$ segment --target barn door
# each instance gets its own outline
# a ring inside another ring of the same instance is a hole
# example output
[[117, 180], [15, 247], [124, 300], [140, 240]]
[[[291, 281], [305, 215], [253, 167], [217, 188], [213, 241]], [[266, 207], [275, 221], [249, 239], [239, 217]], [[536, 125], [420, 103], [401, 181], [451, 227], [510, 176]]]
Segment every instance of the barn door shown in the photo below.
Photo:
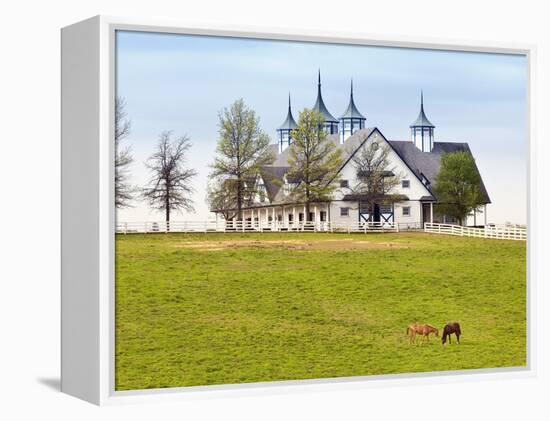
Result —
[[359, 206], [359, 222], [370, 222], [371, 215], [371, 211], [366, 203], [360, 203]]
[[393, 223], [394, 219], [394, 210], [393, 205], [379, 205], [379, 219], [377, 222], [389, 223]]

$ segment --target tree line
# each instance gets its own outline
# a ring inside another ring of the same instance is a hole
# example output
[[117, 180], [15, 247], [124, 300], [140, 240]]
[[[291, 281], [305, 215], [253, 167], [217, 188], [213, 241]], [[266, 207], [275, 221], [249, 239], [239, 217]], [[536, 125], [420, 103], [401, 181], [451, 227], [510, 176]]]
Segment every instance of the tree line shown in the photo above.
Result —
[[[271, 139], [260, 127], [260, 121], [255, 112], [240, 99], [218, 113], [218, 138], [215, 157], [211, 164], [207, 192], [207, 202], [212, 210], [222, 213], [226, 219], [243, 219], [243, 209], [252, 205], [257, 194], [262, 194], [258, 180], [261, 167], [273, 164], [276, 158], [270, 149]], [[192, 183], [198, 171], [187, 166], [187, 157], [192, 144], [186, 135], [175, 137], [171, 131], [163, 131], [159, 136], [156, 148], [145, 163], [151, 175], [147, 184], [140, 188], [132, 185], [130, 181], [130, 166], [134, 161], [130, 146], [122, 145], [131, 133], [131, 122], [126, 113], [124, 100], [117, 97], [115, 106], [115, 204], [117, 208], [131, 207], [134, 200], [140, 199], [148, 201], [151, 207], [165, 213], [165, 220], [169, 222], [172, 211], [194, 211], [194, 203], [191, 197], [194, 191]], [[292, 132], [285, 186], [290, 200], [305, 205], [305, 222], [310, 220], [310, 204], [317, 202], [331, 200], [333, 193], [340, 185], [340, 170], [344, 162], [341, 150], [325, 133], [323, 116], [315, 110], [305, 109], [299, 113], [297, 126]], [[391, 192], [401, 181], [402, 175], [390, 169], [389, 148], [386, 144], [370, 143], [351, 156], [355, 168], [356, 182], [348, 188], [364, 206], [391, 203], [403, 200], [403, 196]], [[435, 190], [446, 202], [441, 209], [462, 221], [469, 212], [480, 206], [481, 195], [479, 187], [480, 181], [473, 159], [470, 154], [452, 153], [442, 159], [441, 182], [436, 184]]]

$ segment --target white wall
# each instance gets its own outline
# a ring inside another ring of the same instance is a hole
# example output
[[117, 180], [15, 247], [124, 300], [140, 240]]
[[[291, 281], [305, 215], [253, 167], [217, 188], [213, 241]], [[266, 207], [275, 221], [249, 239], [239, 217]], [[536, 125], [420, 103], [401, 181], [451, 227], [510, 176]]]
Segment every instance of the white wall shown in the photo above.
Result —
[[[422, 206], [421, 202], [417, 201], [403, 201], [405, 202], [396, 203], [394, 210], [394, 221], [397, 223], [405, 223], [414, 224], [422, 222]], [[403, 207], [410, 207], [410, 216], [403, 216]]]
[[[406, 222], [412, 223], [414, 222], [418, 223], [422, 221], [420, 206], [418, 200], [422, 197], [430, 194], [426, 188], [389, 145], [380, 134], [374, 132], [357, 153], [360, 153], [361, 149], [368, 148], [372, 142], [378, 142], [381, 146], [386, 145], [391, 149], [388, 156], [390, 163], [388, 170], [392, 170], [395, 174], [399, 174], [403, 180], [409, 180], [409, 188], [403, 188], [401, 184], [394, 189], [393, 193], [406, 195], [411, 201], [396, 205], [395, 221], [398, 222], [402, 219]], [[341, 178], [349, 181], [350, 187], [353, 187], [357, 182], [355, 165], [351, 159], [341, 172]], [[349, 194], [352, 192], [350, 188], [338, 188], [334, 194], [335, 200], [341, 200], [345, 194]], [[405, 217], [401, 216], [401, 206], [411, 206], [411, 217]], [[336, 222], [335, 217], [339, 218], [339, 210], [337, 214], [331, 212], [331, 220]], [[358, 211], [355, 210], [353, 222], [358, 222]], [[358, 207], [355, 203], [353, 207]]]
[[[359, 216], [357, 202], [341, 201], [332, 201], [330, 208], [330, 222], [338, 224], [354, 224], [358, 222]], [[349, 208], [349, 216], [340, 216], [340, 208]]]

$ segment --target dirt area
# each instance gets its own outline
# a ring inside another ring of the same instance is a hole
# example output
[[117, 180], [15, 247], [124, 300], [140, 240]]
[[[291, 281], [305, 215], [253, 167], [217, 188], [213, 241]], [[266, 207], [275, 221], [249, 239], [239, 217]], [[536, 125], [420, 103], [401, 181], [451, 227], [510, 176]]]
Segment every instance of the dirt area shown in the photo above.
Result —
[[176, 247], [206, 251], [218, 251], [233, 248], [284, 248], [292, 250], [349, 250], [374, 249], [408, 248], [407, 246], [399, 243], [391, 242], [379, 242], [364, 240], [350, 239], [329, 239], [307, 240], [239, 240], [217, 241], [182, 242], [177, 244]]

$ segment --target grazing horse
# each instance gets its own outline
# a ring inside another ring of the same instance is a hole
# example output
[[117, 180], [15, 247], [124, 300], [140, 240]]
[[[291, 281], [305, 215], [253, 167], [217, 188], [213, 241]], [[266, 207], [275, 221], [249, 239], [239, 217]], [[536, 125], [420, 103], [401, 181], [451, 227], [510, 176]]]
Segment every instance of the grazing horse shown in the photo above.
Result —
[[415, 323], [407, 327], [407, 335], [409, 335], [410, 343], [416, 342], [416, 334], [421, 334], [423, 338], [426, 342], [429, 342], [429, 334], [434, 332], [436, 336], [439, 336], [439, 332], [437, 328], [427, 324], [421, 324]]
[[460, 341], [461, 329], [459, 324], [455, 322], [456, 323], [449, 323], [444, 327], [442, 337], [442, 344], [445, 345], [448, 336], [449, 342], [450, 344], [451, 342], [451, 333], [455, 333], [457, 340], [458, 344]]

